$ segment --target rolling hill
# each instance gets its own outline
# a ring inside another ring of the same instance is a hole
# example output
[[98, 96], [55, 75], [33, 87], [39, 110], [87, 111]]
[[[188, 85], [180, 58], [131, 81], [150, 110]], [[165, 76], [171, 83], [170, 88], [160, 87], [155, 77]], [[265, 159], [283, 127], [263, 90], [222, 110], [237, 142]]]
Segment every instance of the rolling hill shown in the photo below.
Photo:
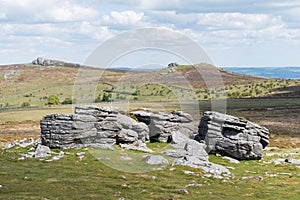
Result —
[[[291, 87], [293, 95], [299, 96], [299, 82], [290, 80], [277, 80], [238, 74], [225, 71], [207, 64], [195, 65], [196, 66], [181, 65], [173, 67], [168, 67], [158, 70], [148, 71], [104, 69], [82, 66], [70, 63], [66, 63], [59, 61], [57, 65], [45, 66], [34, 64], [20, 64], [0, 66], [0, 107], [5, 108], [25, 106], [42, 106], [47, 104], [50, 96], [57, 96], [61, 103], [67, 99], [72, 99], [74, 82], [83, 93], [87, 93], [97, 101], [111, 101], [132, 100], [136, 101], [159, 100], [171, 100], [176, 98], [207, 100], [213, 98], [238, 98], [261, 97], [271, 96], [281, 94], [287, 94]], [[88, 87], [92, 84], [97, 84], [96, 91], [93, 91]]]

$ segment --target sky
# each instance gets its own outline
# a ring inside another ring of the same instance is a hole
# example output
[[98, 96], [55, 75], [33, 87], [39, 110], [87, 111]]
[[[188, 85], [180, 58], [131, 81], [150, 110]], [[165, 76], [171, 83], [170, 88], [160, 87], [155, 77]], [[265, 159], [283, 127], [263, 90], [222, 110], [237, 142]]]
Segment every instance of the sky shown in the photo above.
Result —
[[132, 0], [117, 0], [113, 1], [101, 0], [72, 1], [62, 0], [45, 0], [41, 1], [31, 0], [0, 0], [0, 64], [27, 63], [40, 56], [48, 58], [78, 63], [83, 63], [93, 50], [106, 41], [128, 31], [146, 28], [164, 28], [183, 34], [194, 41], [203, 48], [216, 66], [250, 66], [254, 67], [261, 66], [300, 66], [300, 0], [268, 0], [264, 1], [258, 0]]

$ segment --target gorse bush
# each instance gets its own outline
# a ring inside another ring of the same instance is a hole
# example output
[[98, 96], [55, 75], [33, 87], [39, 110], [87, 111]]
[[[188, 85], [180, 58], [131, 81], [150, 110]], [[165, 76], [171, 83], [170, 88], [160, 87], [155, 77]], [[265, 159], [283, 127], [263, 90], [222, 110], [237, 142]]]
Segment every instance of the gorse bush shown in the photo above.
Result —
[[50, 95], [48, 98], [48, 102], [45, 104], [50, 105], [58, 105], [60, 102], [57, 96], [53, 95]]

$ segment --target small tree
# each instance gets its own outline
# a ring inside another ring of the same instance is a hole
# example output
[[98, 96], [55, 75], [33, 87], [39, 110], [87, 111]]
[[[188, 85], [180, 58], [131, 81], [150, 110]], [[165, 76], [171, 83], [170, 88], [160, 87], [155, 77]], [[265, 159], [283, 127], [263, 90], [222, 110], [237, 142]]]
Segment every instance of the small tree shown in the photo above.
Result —
[[57, 96], [54, 95], [50, 95], [48, 98], [47, 106], [48, 105], [58, 105], [60, 102]]

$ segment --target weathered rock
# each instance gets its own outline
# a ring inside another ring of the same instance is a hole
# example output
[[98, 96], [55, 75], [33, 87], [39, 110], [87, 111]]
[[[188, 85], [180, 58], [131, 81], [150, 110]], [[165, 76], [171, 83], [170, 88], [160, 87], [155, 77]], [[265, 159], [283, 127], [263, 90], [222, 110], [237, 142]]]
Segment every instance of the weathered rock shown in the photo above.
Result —
[[131, 143], [141, 139], [142, 142], [146, 142], [149, 141], [149, 129], [147, 125], [143, 123], [135, 121], [135, 120], [130, 117], [127, 116], [122, 114], [118, 114], [117, 117], [117, 121], [120, 125], [121, 124], [122, 129], [118, 136], [117, 141], [119, 143], [123, 143], [121, 142], [127, 143]]
[[206, 150], [210, 153], [216, 153], [229, 156], [235, 158], [239, 160], [260, 159], [262, 158], [262, 149], [268, 145], [269, 141], [269, 132], [266, 128], [240, 118], [215, 112], [205, 112], [199, 124], [199, 131], [196, 139], [200, 141], [205, 141], [207, 146]]
[[119, 146], [128, 150], [134, 150], [141, 151], [145, 152], [152, 153], [153, 151], [147, 147], [145, 143], [144, 143], [140, 140], [137, 141], [133, 143], [127, 144], [128, 143], [122, 144], [122, 143], [118, 145], [121, 145]]
[[37, 158], [43, 158], [47, 157], [51, 155], [51, 151], [49, 147], [47, 146], [42, 145], [38, 145], [34, 154], [34, 157]]
[[240, 162], [240, 161], [230, 157], [224, 156], [223, 159], [225, 159], [229, 161], [231, 163], [235, 164], [239, 164]]
[[225, 167], [221, 165], [215, 164], [208, 161], [199, 160], [197, 157], [187, 157], [179, 159], [178, 159], [171, 165], [179, 165], [188, 166], [194, 168], [198, 168], [213, 175], [214, 178], [223, 178], [223, 176], [230, 176], [231, 174], [229, 170]]
[[19, 141], [19, 145], [22, 149], [23, 148], [33, 145], [35, 141], [34, 140], [33, 138], [25, 138]]
[[[208, 155], [205, 149], [206, 147], [206, 145], [195, 140], [189, 138], [183, 134], [178, 131], [172, 133], [172, 137], [171, 146], [178, 149], [180, 151], [173, 151], [173, 153], [174, 153], [172, 157], [181, 155], [186, 155], [183, 157], [197, 157], [199, 160], [206, 161], [208, 160]], [[169, 154], [173, 154], [170, 151], [166, 153]], [[183, 154], [183, 152], [181, 151], [185, 151], [185, 154]]]
[[14, 147], [18, 144], [17, 143], [16, 141], [12, 141], [11, 143], [7, 144], [2, 147], [4, 149], [9, 149]]
[[85, 156], [85, 152], [77, 152], [76, 155], [77, 157], [84, 156]]
[[83, 105], [75, 107], [75, 114], [68, 115], [66, 114], [54, 114], [45, 116], [41, 121], [40, 125], [41, 127], [41, 132], [42, 144], [43, 144], [52, 148], [73, 148], [90, 147], [97, 148], [112, 149], [112, 145], [123, 143], [133, 143], [139, 140], [145, 142], [149, 141], [149, 129], [147, 125], [143, 123], [135, 121], [135, 120], [125, 115], [120, 114], [117, 108], [111, 107], [100, 107]]
[[117, 142], [120, 143], [132, 143], [138, 140], [138, 135], [135, 131], [127, 129], [123, 129], [118, 133], [117, 138]]
[[189, 137], [190, 137], [195, 134], [194, 129], [194, 127], [192, 123], [192, 116], [187, 113], [185, 113], [181, 111], [175, 111], [171, 113], [173, 114], [168, 114], [161, 112], [157, 113], [153, 113], [144, 111], [135, 111], [130, 113], [141, 122], [145, 123], [149, 128], [149, 133], [150, 139], [151, 141], [160, 142], [170, 142], [172, 138], [172, 132], [181, 131], [179, 132], [183, 133]]
[[165, 150], [160, 153], [162, 153], [173, 158], [182, 158], [188, 156], [188, 152], [186, 150], [182, 149], [168, 149], [170, 150]]
[[284, 162], [291, 164], [295, 164], [299, 165], [300, 163], [300, 159], [289, 158], [284, 160], [286, 161]]
[[76, 106], [75, 109], [75, 114], [71, 115], [61, 114], [54, 114], [45, 116], [41, 122], [41, 132], [42, 144], [43, 144], [52, 148], [77, 148], [89, 146], [90, 147], [100, 147], [111, 148], [110, 146], [116, 143], [117, 134], [123, 128], [117, 121], [117, 116], [118, 112], [116, 108], [111, 107], [103, 108], [105, 107], [85, 106]]
[[147, 155], [146, 158], [146, 162], [147, 164], [156, 165], [164, 165], [168, 164], [168, 160], [163, 157], [159, 155]]

